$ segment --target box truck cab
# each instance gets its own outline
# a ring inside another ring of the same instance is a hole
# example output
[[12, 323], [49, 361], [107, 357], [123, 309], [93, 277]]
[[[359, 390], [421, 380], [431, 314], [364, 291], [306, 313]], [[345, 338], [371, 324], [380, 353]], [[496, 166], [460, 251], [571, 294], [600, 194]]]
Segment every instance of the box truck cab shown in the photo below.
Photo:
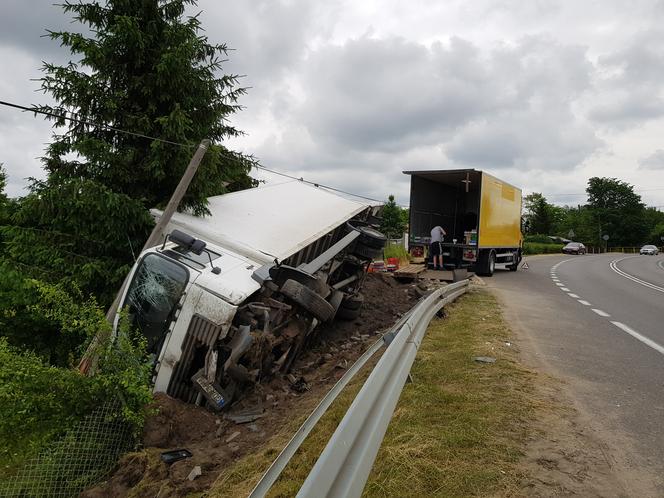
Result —
[[[210, 215], [203, 218], [177, 212], [170, 221], [163, 244], [143, 251], [132, 270], [121, 303], [129, 318], [130, 324], [144, 334], [154, 367], [154, 392], [163, 392], [189, 402], [206, 402], [219, 410], [239, 398], [247, 387], [279, 372], [287, 372], [298, 355], [306, 346], [319, 323], [331, 320], [343, 309], [342, 315], [357, 314], [362, 299], [359, 293], [369, 262], [382, 253], [386, 238], [370, 225], [380, 207], [355, 201], [299, 181], [292, 181], [209, 198]], [[119, 314], [113, 323], [118, 328]]]
[[520, 227], [522, 198], [521, 190], [487, 173], [473, 169], [452, 170], [403, 171], [411, 177], [410, 198], [409, 249], [413, 255], [427, 256], [433, 227], [441, 226], [447, 233], [442, 243], [443, 265], [447, 268], [468, 268], [481, 275], [492, 276], [496, 267], [516, 271], [522, 256], [522, 239]]

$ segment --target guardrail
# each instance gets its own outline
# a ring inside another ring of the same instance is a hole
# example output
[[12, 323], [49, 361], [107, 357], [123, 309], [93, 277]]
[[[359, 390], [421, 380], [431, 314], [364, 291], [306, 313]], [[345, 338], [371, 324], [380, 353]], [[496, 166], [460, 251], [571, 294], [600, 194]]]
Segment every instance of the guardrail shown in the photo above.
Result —
[[307, 419], [261, 479], [252, 492], [250, 498], [264, 497], [306, 437], [331, 403], [352, 377], [384, 343], [388, 348], [376, 365], [348, 410], [299, 491], [297, 497], [360, 497], [417, 352], [431, 320], [441, 308], [466, 292], [469, 282], [465, 280], [440, 288], [424, 298], [361, 357], [336, 384]]

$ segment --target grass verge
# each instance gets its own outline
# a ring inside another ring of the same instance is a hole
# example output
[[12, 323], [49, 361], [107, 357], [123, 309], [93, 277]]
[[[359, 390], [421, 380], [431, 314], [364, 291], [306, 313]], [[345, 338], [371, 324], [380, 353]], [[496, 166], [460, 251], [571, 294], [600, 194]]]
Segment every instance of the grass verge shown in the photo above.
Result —
[[[502, 496], [518, 494], [522, 477], [516, 465], [522, 453], [533, 409], [530, 395], [533, 390], [533, 374], [519, 365], [510, 339], [511, 333], [500, 312], [495, 298], [485, 290], [474, 290], [448, 308], [448, 318], [432, 321], [411, 371], [415, 382], [406, 384], [365, 490], [365, 496]], [[271, 491], [270, 496], [294, 496], [368, 374], [368, 367], [359, 378], [348, 386], [303, 445]], [[209, 496], [239, 496], [247, 494], [302, 421], [302, 416], [263, 449], [242, 459], [222, 474], [210, 491]], [[498, 359], [494, 364], [476, 363], [474, 356], [490, 356]]]

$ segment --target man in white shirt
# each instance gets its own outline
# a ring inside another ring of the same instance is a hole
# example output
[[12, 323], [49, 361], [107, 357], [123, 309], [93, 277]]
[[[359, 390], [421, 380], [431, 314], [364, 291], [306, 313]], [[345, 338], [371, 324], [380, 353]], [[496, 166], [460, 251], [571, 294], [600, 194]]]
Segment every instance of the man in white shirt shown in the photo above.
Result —
[[440, 226], [435, 226], [431, 231], [431, 235], [430, 252], [433, 257], [433, 264], [435, 270], [443, 270], [442, 243], [443, 239], [446, 234], [445, 230]]

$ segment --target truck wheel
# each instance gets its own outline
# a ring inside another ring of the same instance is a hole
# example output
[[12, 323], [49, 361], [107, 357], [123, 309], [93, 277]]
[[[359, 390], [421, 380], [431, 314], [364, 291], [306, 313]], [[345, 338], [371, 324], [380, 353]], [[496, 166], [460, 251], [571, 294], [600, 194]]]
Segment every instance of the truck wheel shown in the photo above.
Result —
[[336, 316], [336, 314], [339, 309], [341, 304], [344, 297], [344, 293], [338, 290], [335, 290], [330, 297], [329, 301], [328, 301], [333, 308]]
[[358, 294], [353, 296], [349, 296], [342, 300], [341, 307], [345, 309], [355, 310], [360, 309], [364, 302], [364, 298], [362, 294]]
[[360, 308], [356, 309], [340, 308], [337, 313], [337, 317], [340, 319], [349, 321], [354, 320], [359, 317], [361, 309]]
[[294, 280], [288, 279], [280, 289], [281, 293], [296, 303], [315, 317], [323, 322], [331, 320], [334, 316], [335, 310], [333, 306], [318, 294], [304, 285]]
[[383, 249], [386, 244], [387, 240], [384, 234], [369, 226], [355, 226], [348, 221], [347, 226], [352, 230], [358, 231], [361, 235], [358, 237], [357, 242], [362, 245], [379, 249]]
[[360, 258], [368, 260], [372, 260], [382, 256], [383, 248], [378, 248], [370, 247], [358, 242], [353, 249], [352, 254]]
[[519, 252], [513, 253], [516, 260], [513, 264], [508, 266], [508, 268], [509, 270], [514, 272], [518, 270], [518, 266], [521, 260], [521, 256]]
[[314, 276], [297, 268], [286, 265], [270, 268], [270, 275], [274, 283], [281, 287], [284, 285], [287, 280], [293, 280], [303, 285], [312, 290], [324, 298], [327, 298], [331, 292], [331, 288], [325, 282]]
[[482, 251], [480, 254], [478, 269], [478, 275], [490, 277], [493, 275], [495, 268], [495, 254], [493, 250], [488, 251]]

